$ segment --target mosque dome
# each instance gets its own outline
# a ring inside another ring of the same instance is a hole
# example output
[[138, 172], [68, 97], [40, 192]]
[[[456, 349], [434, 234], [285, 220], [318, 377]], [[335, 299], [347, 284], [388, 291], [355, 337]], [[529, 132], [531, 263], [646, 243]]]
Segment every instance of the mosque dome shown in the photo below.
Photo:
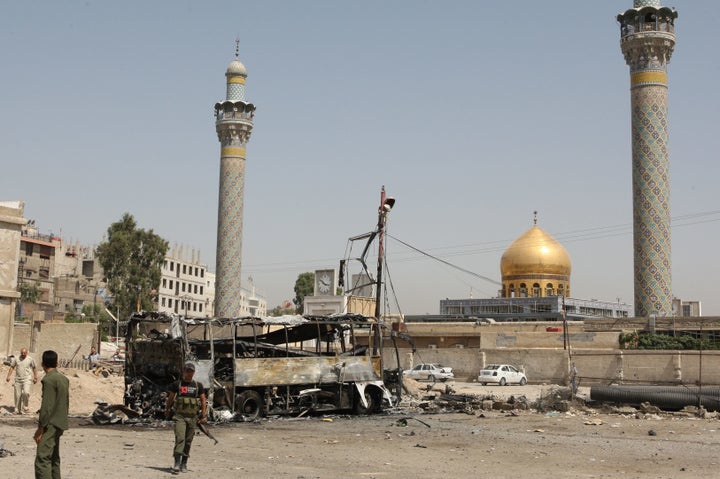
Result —
[[503, 280], [512, 278], [553, 275], [569, 278], [571, 271], [571, 263], [570, 256], [562, 245], [549, 234], [535, 224], [535, 225], [515, 240], [507, 249], [501, 257], [501, 273]]
[[239, 60], [235, 59], [229, 65], [226, 72], [227, 75], [236, 75], [247, 76], [247, 72], [245, 67]]

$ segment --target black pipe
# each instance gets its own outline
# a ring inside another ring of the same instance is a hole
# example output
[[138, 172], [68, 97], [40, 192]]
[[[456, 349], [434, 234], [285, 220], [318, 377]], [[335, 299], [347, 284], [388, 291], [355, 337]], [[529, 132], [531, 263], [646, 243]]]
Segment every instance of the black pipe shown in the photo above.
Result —
[[708, 411], [720, 411], [720, 387], [705, 387], [701, 388], [697, 386], [590, 386], [590, 399], [594, 401], [620, 403], [634, 406], [638, 406], [644, 403], [649, 403], [665, 410], [680, 410], [687, 406], [702, 406]]

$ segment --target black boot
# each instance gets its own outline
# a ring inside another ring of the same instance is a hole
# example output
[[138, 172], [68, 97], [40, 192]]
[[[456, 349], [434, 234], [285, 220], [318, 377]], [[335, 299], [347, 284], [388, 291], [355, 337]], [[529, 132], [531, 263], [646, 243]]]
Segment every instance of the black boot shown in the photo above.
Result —
[[188, 471], [187, 466], [187, 464], [188, 456], [181, 456], [180, 471], [184, 473]]
[[179, 474], [181, 466], [181, 462], [182, 456], [179, 454], [175, 454], [174, 457], [174, 464], [171, 470], [172, 474], [176, 475]]

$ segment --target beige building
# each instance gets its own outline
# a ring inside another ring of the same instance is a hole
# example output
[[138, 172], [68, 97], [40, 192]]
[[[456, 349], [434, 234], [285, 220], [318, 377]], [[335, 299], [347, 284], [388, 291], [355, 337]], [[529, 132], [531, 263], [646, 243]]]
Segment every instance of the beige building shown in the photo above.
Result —
[[0, 354], [7, 356], [12, 351], [13, 343], [13, 326], [16, 312], [16, 304], [20, 296], [17, 286], [21, 228], [28, 221], [23, 217], [24, 211], [24, 203], [20, 201], [5, 201], [0, 203]]
[[[167, 254], [161, 270], [162, 277], [157, 300], [157, 310], [189, 317], [202, 318], [215, 317], [215, 274], [208, 271], [208, 266], [200, 261], [200, 253], [193, 250], [187, 251], [181, 246], [175, 245]], [[248, 286], [242, 286], [240, 292], [240, 306], [241, 316], [267, 316], [267, 302], [254, 285], [252, 278], [248, 278]]]

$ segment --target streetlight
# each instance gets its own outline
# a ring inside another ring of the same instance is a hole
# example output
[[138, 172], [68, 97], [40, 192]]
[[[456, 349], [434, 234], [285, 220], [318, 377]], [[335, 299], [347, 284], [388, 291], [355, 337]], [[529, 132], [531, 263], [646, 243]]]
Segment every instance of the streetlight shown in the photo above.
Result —
[[388, 214], [395, 204], [395, 199], [392, 197], [386, 197], [384, 185], [381, 190], [381, 196], [380, 205], [378, 211], [378, 260], [376, 284], [376, 299], [375, 312], [376, 322], [373, 326], [374, 330], [373, 335], [373, 347], [372, 352], [373, 356], [378, 356], [380, 353], [382, 338], [380, 325], [381, 309], [381, 300], [382, 268], [384, 252], [384, 229], [387, 219]]

